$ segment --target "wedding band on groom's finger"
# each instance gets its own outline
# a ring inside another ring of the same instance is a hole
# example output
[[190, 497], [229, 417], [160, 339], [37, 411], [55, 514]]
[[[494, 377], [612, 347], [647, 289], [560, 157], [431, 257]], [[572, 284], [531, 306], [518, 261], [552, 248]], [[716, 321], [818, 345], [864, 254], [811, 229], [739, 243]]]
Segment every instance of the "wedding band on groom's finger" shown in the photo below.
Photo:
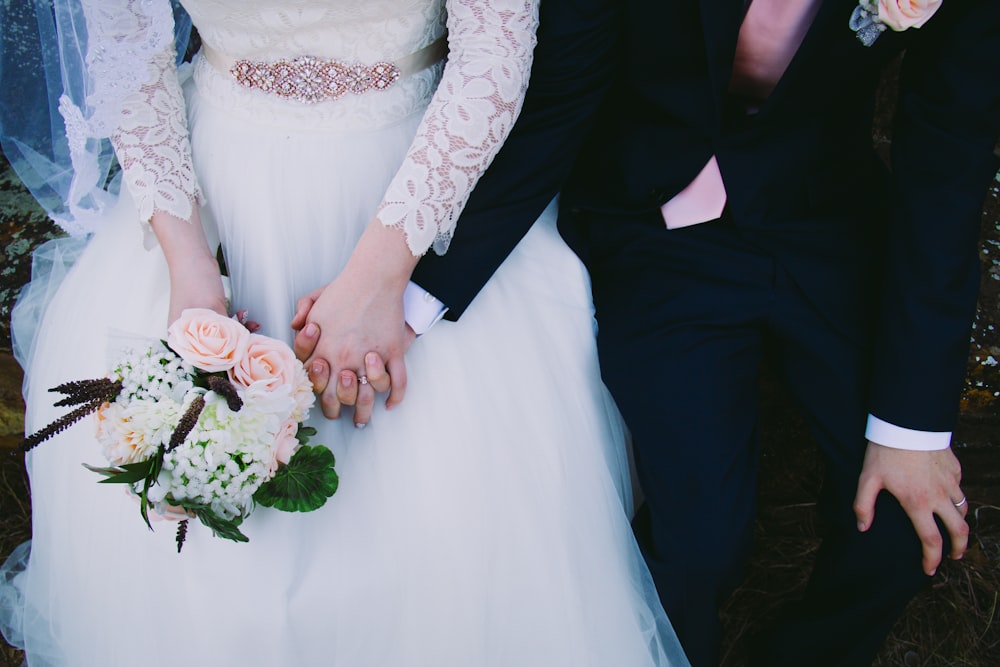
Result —
[[958, 502], [953, 504], [958, 510], [967, 504], [967, 497], [963, 496], [961, 500]]

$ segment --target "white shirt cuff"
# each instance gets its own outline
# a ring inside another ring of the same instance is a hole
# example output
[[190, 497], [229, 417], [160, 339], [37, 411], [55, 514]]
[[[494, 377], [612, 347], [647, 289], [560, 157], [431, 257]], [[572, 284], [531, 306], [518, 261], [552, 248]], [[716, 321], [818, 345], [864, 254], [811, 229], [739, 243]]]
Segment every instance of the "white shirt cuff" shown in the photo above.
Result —
[[448, 309], [444, 304], [430, 293], [411, 281], [410, 281], [405, 289], [403, 297], [404, 315], [405, 321], [418, 336], [423, 334], [442, 318]]
[[873, 443], [892, 448], [919, 451], [930, 451], [947, 449], [950, 445], [952, 432], [935, 432], [915, 430], [897, 426], [869, 414], [866, 430], [866, 438]]

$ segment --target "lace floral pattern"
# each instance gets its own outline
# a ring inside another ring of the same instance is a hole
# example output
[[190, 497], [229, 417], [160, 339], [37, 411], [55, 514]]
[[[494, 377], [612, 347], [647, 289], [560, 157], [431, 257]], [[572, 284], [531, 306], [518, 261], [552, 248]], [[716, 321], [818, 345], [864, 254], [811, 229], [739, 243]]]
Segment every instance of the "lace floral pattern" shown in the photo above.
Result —
[[87, 97], [87, 105], [95, 110], [88, 120], [94, 127], [105, 129], [103, 136], [108, 136], [118, 120], [117, 112], [121, 109], [121, 101], [149, 79], [150, 71], [137, 70], [135, 62], [147, 62], [173, 43], [173, 20], [171, 7], [167, 0], [91, 0], [82, 4], [86, 18], [88, 43], [92, 44], [86, 55], [88, 72], [92, 90]]
[[120, 125], [111, 138], [123, 170], [123, 177], [136, 203], [140, 219], [148, 221], [155, 212], [165, 212], [183, 220], [191, 220], [194, 207], [200, 196], [193, 169], [182, 94], [174, 66], [175, 58], [174, 49], [170, 47], [156, 56], [149, 64], [150, 80], [124, 102]]
[[495, 0], [491, 2], [457, 0], [448, 3], [448, 22], [450, 58], [443, 77], [404, 163], [388, 189], [377, 215], [384, 225], [404, 231], [410, 251], [419, 256], [432, 247], [440, 254], [446, 252], [459, 215], [480, 176], [495, 156], [517, 117], [527, 85], [537, 24], [537, 3], [525, 0]]

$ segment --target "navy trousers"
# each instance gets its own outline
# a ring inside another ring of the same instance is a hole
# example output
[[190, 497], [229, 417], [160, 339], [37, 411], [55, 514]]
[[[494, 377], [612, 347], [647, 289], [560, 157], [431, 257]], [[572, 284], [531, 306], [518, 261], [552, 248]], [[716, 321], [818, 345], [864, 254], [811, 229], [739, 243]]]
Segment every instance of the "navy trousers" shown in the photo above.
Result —
[[666, 610], [694, 667], [718, 664], [721, 632], [718, 609], [739, 583], [752, 545], [759, 453], [758, 420], [759, 375], [765, 345], [777, 350], [777, 368], [799, 402], [825, 460], [826, 477], [819, 506], [826, 531], [805, 598], [759, 642], [754, 664], [772, 666], [869, 665], [906, 601], [928, 581], [921, 569], [921, 544], [899, 504], [886, 492], [879, 497], [873, 528], [859, 534], [852, 506], [866, 444], [864, 436], [872, 316], [879, 290], [878, 262], [882, 240], [872, 229], [836, 221], [765, 230], [744, 230], [727, 218], [669, 232], [656, 214], [616, 215], [566, 211], [560, 224], [591, 270], [598, 323], [602, 373], [633, 434], [639, 477], [647, 500], [633, 524]]

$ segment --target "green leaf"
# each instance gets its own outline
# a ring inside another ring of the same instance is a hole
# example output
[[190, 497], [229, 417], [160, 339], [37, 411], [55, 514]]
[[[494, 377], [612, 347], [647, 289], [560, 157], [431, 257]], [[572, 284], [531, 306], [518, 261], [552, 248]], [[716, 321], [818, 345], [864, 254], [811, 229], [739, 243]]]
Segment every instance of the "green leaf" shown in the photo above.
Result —
[[340, 481], [334, 468], [335, 458], [332, 452], [324, 446], [304, 446], [299, 448], [288, 463], [280, 467], [274, 477], [258, 489], [253, 498], [260, 505], [290, 512], [306, 512], [315, 510], [324, 505], [327, 499], [335, 493]]
[[153, 529], [148, 514], [149, 505], [148, 498], [148, 485], [145, 485], [140, 495], [140, 514], [147, 526], [152, 531]]
[[161, 444], [157, 450], [156, 454], [151, 458], [152, 464], [149, 475], [146, 478], [149, 483], [155, 483], [158, 479], [163, 467], [165, 452], [165, 447]]
[[317, 429], [300, 423], [297, 430], [296, 436], [295, 436], [301, 445], [306, 445], [311, 437], [316, 435]]
[[194, 510], [196, 515], [202, 524], [211, 529], [214, 535], [218, 537], [238, 542], [249, 542], [249, 538], [240, 531], [238, 527], [242, 522], [241, 516], [231, 520], [224, 519], [203, 505], [199, 508]]
[[151, 459], [152, 463], [148, 472], [143, 481], [143, 488], [140, 497], [140, 512], [148, 527], [153, 530], [148, 515], [149, 504], [148, 497], [148, 491], [155, 482], [162, 466], [163, 456], [163, 447], [161, 446], [158, 450], [157, 454]]
[[100, 483], [114, 483], [131, 484], [144, 481], [152, 471], [156, 464], [155, 457], [139, 462], [119, 466], [115, 468], [94, 468], [87, 466], [90, 469], [101, 474], [109, 475], [106, 479], [100, 480]]
[[133, 485], [142, 483], [142, 490], [137, 492], [140, 502], [140, 514], [147, 526], [152, 530], [148, 514], [149, 505], [148, 492], [152, 485], [155, 484], [163, 465], [164, 447], [160, 446], [151, 458], [137, 462], [114, 467], [106, 467], [102, 468], [83, 464], [88, 470], [106, 476], [98, 483], [125, 484]]

